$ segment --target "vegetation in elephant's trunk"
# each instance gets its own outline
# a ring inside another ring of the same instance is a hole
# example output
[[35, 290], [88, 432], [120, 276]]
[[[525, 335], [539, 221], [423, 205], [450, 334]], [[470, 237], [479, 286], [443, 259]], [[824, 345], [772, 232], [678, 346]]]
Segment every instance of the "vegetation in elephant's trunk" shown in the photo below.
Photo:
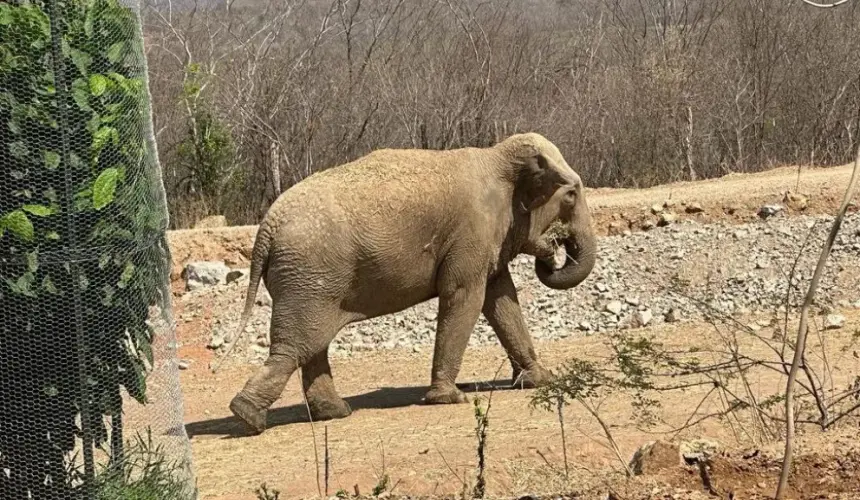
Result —
[[[579, 221], [567, 222], [559, 220], [554, 221], [544, 233], [538, 246], [551, 247], [551, 258], [535, 258], [535, 272], [541, 283], [550, 288], [557, 289], [567, 289], [575, 287], [589, 275], [595, 263], [596, 253], [596, 239], [590, 224], [590, 218], [584, 217], [587, 221], [583, 223]], [[557, 266], [553, 263], [554, 258], [559, 252], [563, 252], [563, 265]]]

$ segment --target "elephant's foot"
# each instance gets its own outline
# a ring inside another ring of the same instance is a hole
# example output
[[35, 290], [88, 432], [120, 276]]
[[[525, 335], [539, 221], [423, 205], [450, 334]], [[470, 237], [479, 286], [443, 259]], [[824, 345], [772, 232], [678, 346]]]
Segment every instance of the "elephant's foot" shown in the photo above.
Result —
[[512, 385], [514, 388], [531, 389], [545, 385], [552, 379], [552, 373], [545, 368], [539, 365], [535, 365], [534, 367], [528, 370], [515, 370], [513, 374], [513, 381]]
[[432, 387], [425, 395], [424, 402], [428, 404], [456, 404], [469, 402], [465, 394], [455, 386], [452, 385], [448, 387]]
[[348, 417], [353, 412], [350, 406], [343, 398], [332, 399], [308, 398], [308, 405], [310, 409], [310, 414], [314, 421], [320, 421], [336, 419]]
[[260, 434], [266, 430], [266, 425], [267, 410], [257, 408], [252, 402], [245, 398], [240, 393], [234, 397], [229, 406], [232, 413], [244, 422], [256, 434]]

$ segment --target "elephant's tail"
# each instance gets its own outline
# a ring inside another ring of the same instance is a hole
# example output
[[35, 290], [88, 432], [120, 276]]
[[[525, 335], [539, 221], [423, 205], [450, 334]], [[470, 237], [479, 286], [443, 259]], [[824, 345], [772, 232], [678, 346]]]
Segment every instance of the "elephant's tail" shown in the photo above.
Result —
[[268, 258], [270, 242], [270, 232], [266, 226], [264, 221], [260, 226], [256, 236], [251, 258], [249, 283], [246, 292], [246, 296], [244, 308], [239, 322], [238, 329], [220, 359], [213, 368], [211, 372], [216, 372], [227, 358], [240, 338], [244, 336], [245, 330], [250, 319], [256, 297], [262, 277], [268, 266]]

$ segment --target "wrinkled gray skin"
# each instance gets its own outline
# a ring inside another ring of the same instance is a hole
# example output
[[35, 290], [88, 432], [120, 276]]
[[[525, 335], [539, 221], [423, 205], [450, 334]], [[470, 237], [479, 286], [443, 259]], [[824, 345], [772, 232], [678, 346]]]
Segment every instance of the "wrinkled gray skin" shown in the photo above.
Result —
[[[507, 264], [520, 253], [535, 255], [535, 274], [546, 287], [568, 290], [588, 277], [595, 263], [596, 242], [581, 180], [552, 143], [536, 133], [514, 135], [492, 147], [449, 150], [379, 150], [350, 163], [315, 174], [284, 192], [272, 205], [259, 228], [253, 250], [248, 293], [240, 326], [229, 351], [246, 327], [261, 277], [272, 297], [269, 358], [230, 403], [231, 411], [258, 433], [265, 431], [267, 409], [281, 394], [294, 370], [302, 368], [302, 380], [313, 420], [348, 417], [352, 410], [334, 388], [327, 348], [339, 331], [349, 323], [394, 313], [435, 297], [439, 299], [438, 320], [429, 391], [425, 394], [425, 403], [463, 403], [467, 398], [455, 385], [468, 340], [480, 315], [484, 314], [508, 354], [517, 387], [536, 387], [546, 382], [551, 373], [538, 362]], [[556, 244], [547, 231], [552, 222], [560, 223], [566, 238]], [[566, 262], [556, 269], [551, 262], [560, 245], [566, 250]]]

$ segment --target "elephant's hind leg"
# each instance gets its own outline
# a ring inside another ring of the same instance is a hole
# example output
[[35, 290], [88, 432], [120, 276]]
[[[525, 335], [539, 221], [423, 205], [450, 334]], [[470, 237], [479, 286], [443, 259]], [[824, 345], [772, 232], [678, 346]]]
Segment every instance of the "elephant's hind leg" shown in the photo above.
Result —
[[229, 406], [232, 413], [244, 421], [255, 433], [262, 433], [266, 428], [267, 409], [279, 398], [291, 376], [298, 366], [294, 358], [286, 355], [273, 353], [267, 359], [263, 365], [246, 383], [243, 389], [234, 397]]
[[[337, 325], [340, 318], [326, 307], [315, 304], [291, 305], [290, 309], [283, 308], [283, 304], [275, 300], [273, 307], [270, 354], [263, 366], [248, 380], [243, 388], [234, 398], [230, 405], [231, 411], [245, 422], [257, 433], [262, 433], [266, 428], [266, 416], [268, 408], [280, 397], [294, 371], [300, 367], [311, 365], [303, 371], [303, 375], [313, 387], [311, 393], [321, 395], [316, 400], [336, 401], [340, 399], [334, 391], [326, 355], [328, 346], [338, 331]], [[321, 397], [328, 392], [334, 395], [336, 399]]]
[[328, 357], [328, 346], [321, 352], [311, 357], [309, 361], [302, 366], [302, 382], [312, 418], [316, 421], [327, 420], [348, 417], [353, 411], [348, 403], [339, 396], [334, 385]]

